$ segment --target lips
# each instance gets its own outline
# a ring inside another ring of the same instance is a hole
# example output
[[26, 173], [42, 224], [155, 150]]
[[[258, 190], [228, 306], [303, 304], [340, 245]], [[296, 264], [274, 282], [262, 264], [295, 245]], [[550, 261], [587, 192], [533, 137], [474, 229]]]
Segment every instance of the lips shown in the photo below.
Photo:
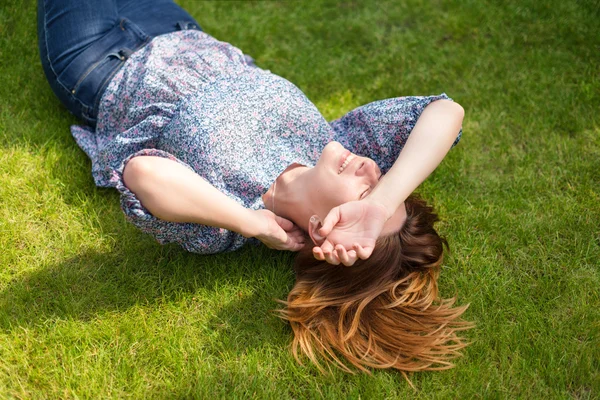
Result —
[[341, 169], [342, 164], [344, 163], [346, 159], [351, 153], [349, 150], [344, 150], [344, 151], [341, 156], [338, 163], [338, 171], [340, 167]]
[[357, 156], [349, 152], [347, 153], [350, 153], [345, 156], [347, 157], [344, 157], [341, 165], [338, 170], [338, 174], [341, 174], [352, 162]]

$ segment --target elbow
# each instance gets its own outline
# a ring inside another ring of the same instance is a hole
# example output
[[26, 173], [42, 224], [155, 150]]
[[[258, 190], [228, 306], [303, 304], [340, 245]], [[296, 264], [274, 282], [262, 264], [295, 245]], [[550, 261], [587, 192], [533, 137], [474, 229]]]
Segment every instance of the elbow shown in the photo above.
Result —
[[462, 125], [465, 113], [464, 108], [460, 104], [456, 103], [452, 103], [453, 107], [452, 113], [453, 117], [452, 119], [454, 128], [452, 130], [451, 137], [455, 145], [459, 139], [460, 132], [462, 128]]
[[452, 119], [459, 120], [461, 123], [464, 118], [465, 111], [463, 107], [459, 104], [453, 101], [443, 99], [445, 100], [439, 100], [440, 105], [443, 111], [442, 112]]
[[453, 112], [456, 117], [457, 118], [462, 122], [464, 118], [465, 112], [464, 108], [459, 104], [454, 102], [453, 103]]
[[438, 117], [445, 121], [446, 126], [453, 126], [448, 132], [451, 136], [456, 137], [456, 134], [460, 131], [462, 124], [464, 118], [465, 112], [464, 108], [459, 104], [450, 100], [443, 99], [432, 103], [436, 108]]
[[144, 185], [150, 180], [147, 178], [154, 174], [154, 169], [147, 157], [138, 156], [130, 159], [126, 164], [123, 171], [123, 183], [130, 191], [137, 195], [141, 193], [145, 190]]
[[465, 111], [461, 105], [451, 100], [447, 99], [442, 99], [433, 102], [425, 108], [427, 109], [431, 108], [439, 116], [437, 117], [443, 116], [449, 118], [457, 119], [461, 121], [464, 117]]

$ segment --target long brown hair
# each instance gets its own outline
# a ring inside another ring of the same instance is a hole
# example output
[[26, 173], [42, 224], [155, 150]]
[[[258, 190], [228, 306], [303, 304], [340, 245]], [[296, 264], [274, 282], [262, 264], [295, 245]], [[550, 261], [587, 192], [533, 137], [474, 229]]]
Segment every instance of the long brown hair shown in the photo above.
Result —
[[468, 306], [453, 307], [455, 299], [439, 299], [437, 281], [443, 258], [443, 251], [447, 241], [440, 237], [433, 226], [438, 219], [432, 208], [419, 198], [412, 195], [406, 202], [407, 219], [398, 232], [378, 239], [373, 253], [369, 259], [357, 261], [353, 267], [335, 266], [313, 258], [310, 247], [302, 251], [295, 260], [296, 282], [286, 301], [281, 301], [285, 308], [277, 311], [282, 318], [289, 321], [294, 333], [292, 351], [298, 362], [302, 353], [323, 372], [319, 358], [350, 372], [357, 370], [368, 372], [368, 368], [394, 368], [403, 372], [414, 371], [447, 369], [453, 367], [451, 360], [460, 355], [459, 350], [468, 345], [456, 332], [470, 328], [472, 324], [460, 318]]

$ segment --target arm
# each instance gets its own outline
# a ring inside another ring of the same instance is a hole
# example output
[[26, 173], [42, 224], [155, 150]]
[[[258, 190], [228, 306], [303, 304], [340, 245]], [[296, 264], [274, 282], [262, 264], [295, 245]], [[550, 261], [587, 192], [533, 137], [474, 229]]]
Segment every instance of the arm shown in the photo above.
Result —
[[398, 208], [406, 199], [435, 169], [439, 165], [450, 149], [461, 127], [464, 115], [464, 109], [458, 104], [448, 100], [439, 100], [427, 106], [418, 120], [405, 145], [392, 167], [369, 195], [364, 200], [382, 206], [386, 211], [386, 221], [395, 213]]
[[291, 222], [276, 216], [268, 210], [250, 210], [244, 207], [218, 190], [196, 173], [178, 162], [163, 157], [147, 156], [138, 156], [128, 160], [123, 172], [123, 182], [136, 196], [147, 210], [160, 220], [182, 223], [192, 223], [224, 228], [241, 234], [246, 237], [255, 237], [271, 247], [283, 250], [299, 250], [302, 246], [301, 234]]
[[[439, 100], [432, 103], [425, 108], [411, 132], [402, 151], [390, 169], [370, 194], [364, 200], [346, 203], [331, 210], [320, 229], [316, 221], [311, 223], [310, 229], [318, 244], [313, 250], [314, 257], [335, 264], [352, 265], [358, 257], [365, 259], [371, 255], [377, 239], [384, 229], [388, 232], [398, 229], [399, 220], [403, 220], [403, 202], [426, 178], [441, 162], [451, 147], [460, 129], [464, 115], [464, 111], [461, 106], [448, 100]], [[387, 221], [396, 226], [385, 226]]]

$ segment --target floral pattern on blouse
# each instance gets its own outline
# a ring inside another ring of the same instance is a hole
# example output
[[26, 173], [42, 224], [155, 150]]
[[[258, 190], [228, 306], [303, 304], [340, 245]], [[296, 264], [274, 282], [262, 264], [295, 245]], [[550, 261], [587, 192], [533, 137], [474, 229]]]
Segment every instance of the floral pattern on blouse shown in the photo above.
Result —
[[97, 187], [115, 187], [121, 194], [121, 205], [128, 220], [143, 231], [152, 235], [161, 243], [178, 243], [188, 251], [205, 254], [236, 250], [249, 240], [237, 233], [220, 228], [190, 223], [177, 223], [160, 220], [152, 215], [123, 183], [122, 174], [125, 165], [132, 157], [150, 155], [165, 157], [176, 161], [196, 172], [224, 194], [250, 209], [265, 208], [261, 198], [279, 174], [294, 162], [313, 167], [326, 144], [333, 140], [338, 141], [354, 153], [372, 158], [385, 173], [393, 164], [424, 108], [433, 101], [448, 98], [445, 94], [434, 96], [393, 98], [374, 102], [356, 109], [329, 124], [301, 90], [285, 79], [255, 66], [250, 58], [232, 45], [217, 40], [202, 31], [186, 30], [156, 37], [148, 45], [134, 53], [110, 82], [102, 97], [95, 131], [85, 126], [71, 126], [73, 137], [92, 161], [92, 173]]

